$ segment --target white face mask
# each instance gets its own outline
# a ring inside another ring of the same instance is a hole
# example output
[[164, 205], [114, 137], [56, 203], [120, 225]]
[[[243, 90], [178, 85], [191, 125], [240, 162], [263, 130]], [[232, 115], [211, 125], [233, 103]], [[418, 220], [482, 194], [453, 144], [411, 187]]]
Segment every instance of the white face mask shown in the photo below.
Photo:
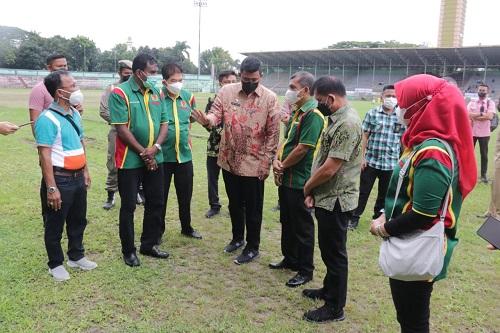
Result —
[[[401, 124], [408, 126], [411, 120], [411, 118], [406, 120], [405, 115], [409, 109], [410, 110], [413, 107], [419, 103], [424, 100], [430, 101], [432, 99], [432, 95], [428, 95], [406, 108], [400, 108], [396, 109], [396, 113]], [[422, 107], [413, 114], [414, 115], [420, 111], [420, 110], [426, 106], [426, 104], [425, 103]]]
[[175, 95], [178, 95], [180, 92], [183, 86], [183, 83], [181, 82], [174, 82], [176, 83], [168, 84], [167, 85], [167, 89], [172, 93]]
[[409, 122], [409, 119], [405, 119], [404, 116], [407, 110], [408, 109], [405, 109], [397, 108], [395, 111], [398, 118], [400, 124], [402, 124], [406, 126], [408, 126]]
[[298, 93], [299, 95], [300, 90], [296, 91], [289, 89], [286, 92], [285, 97], [285, 101], [290, 104], [294, 104], [298, 102], [300, 98], [299, 99]]
[[385, 97], [383, 101], [383, 106], [388, 109], [391, 110], [397, 105], [397, 98], [393, 97]]
[[[69, 98], [61, 97], [66, 100], [73, 106], [79, 105], [83, 103], [84, 97], [82, 92], [80, 91], [82, 90], [77, 90], [71, 93]], [[69, 93], [68, 91], [61, 89], [59, 89], [65, 92]]]

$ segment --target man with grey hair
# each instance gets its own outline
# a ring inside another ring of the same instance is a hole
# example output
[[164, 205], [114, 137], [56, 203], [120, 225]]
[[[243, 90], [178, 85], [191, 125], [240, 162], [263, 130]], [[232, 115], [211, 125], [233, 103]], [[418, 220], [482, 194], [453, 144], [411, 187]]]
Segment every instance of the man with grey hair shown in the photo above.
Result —
[[[117, 132], [115, 126], [111, 125], [108, 135], [108, 142], [107, 161], [106, 165], [108, 170], [108, 175], [106, 181], [106, 189], [108, 196], [106, 201], [102, 207], [106, 210], [111, 209], [115, 205], [114, 195], [118, 190], [118, 183], [117, 170], [115, 164], [115, 145]], [[110, 94], [114, 87], [128, 80], [132, 74], [132, 61], [128, 60], [120, 60], [118, 63], [118, 67], [119, 81], [108, 86], [101, 97], [99, 110], [101, 118], [103, 118], [109, 125], [111, 121], [108, 104]]]
[[310, 212], [305, 206], [303, 188], [310, 176], [314, 154], [320, 142], [320, 136], [325, 126], [325, 120], [321, 112], [317, 109], [317, 102], [311, 95], [314, 77], [310, 72], [300, 71], [291, 76], [288, 89], [285, 96], [286, 103], [292, 106], [291, 116], [286, 126], [284, 142], [280, 146], [277, 157], [273, 160], [273, 170], [275, 178], [275, 183], [279, 186], [280, 220], [282, 226], [281, 243], [283, 258], [279, 263], [268, 264], [271, 269], [290, 269], [298, 272], [285, 284], [289, 287], [296, 287], [304, 284], [312, 280], [314, 267], [313, 263], [314, 243], [314, 222]]

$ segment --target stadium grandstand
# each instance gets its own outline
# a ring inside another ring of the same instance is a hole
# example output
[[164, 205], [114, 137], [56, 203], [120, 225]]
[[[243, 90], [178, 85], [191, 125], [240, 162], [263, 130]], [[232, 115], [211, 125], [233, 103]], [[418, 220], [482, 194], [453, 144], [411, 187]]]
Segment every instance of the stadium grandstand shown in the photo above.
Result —
[[474, 47], [440, 48], [368, 48], [346, 49], [332, 49], [293, 51], [261, 52], [243, 52], [245, 56], [254, 56], [260, 59], [264, 64], [263, 69], [264, 74], [263, 83], [277, 93], [283, 95], [287, 88], [289, 77], [296, 71], [305, 70], [311, 72], [316, 76], [329, 75], [337, 76], [343, 80], [351, 96], [366, 97], [370, 96], [374, 93], [379, 93], [384, 85], [391, 84], [408, 76], [421, 73], [426, 73], [442, 77], [447, 76], [453, 78], [465, 94], [475, 93], [478, 84], [484, 82], [490, 86], [490, 97], [500, 97], [500, 46], [476, 46]]

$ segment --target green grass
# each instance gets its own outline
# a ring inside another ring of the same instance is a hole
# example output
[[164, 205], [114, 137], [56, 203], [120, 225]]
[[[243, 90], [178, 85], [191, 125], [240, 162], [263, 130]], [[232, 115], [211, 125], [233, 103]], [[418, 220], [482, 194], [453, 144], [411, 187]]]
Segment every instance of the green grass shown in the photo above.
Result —
[[[0, 332], [334, 332], [398, 332], [398, 327], [387, 281], [377, 266], [379, 241], [368, 233], [369, 217], [373, 204], [371, 200], [357, 231], [348, 233], [348, 249], [350, 265], [346, 321], [334, 324], [316, 325], [301, 320], [303, 312], [322, 303], [301, 298], [301, 288], [289, 289], [283, 284], [293, 273], [271, 271], [266, 267], [269, 262], [280, 258], [280, 226], [277, 213], [270, 210], [277, 203], [277, 191], [272, 180], [267, 180], [265, 197], [260, 260], [249, 265], [237, 266], [232, 263], [232, 256], [223, 253], [222, 249], [231, 236], [226, 197], [220, 180], [223, 214], [209, 221], [203, 217], [208, 208], [205, 165], [206, 131], [196, 123], [193, 127], [193, 139], [195, 174], [192, 208], [193, 224], [204, 236], [203, 241], [192, 241], [181, 236], [174, 190], [168, 204], [167, 238], [164, 246], [171, 254], [170, 259], [163, 261], [142, 257], [142, 266], [136, 270], [125, 266], [121, 259], [118, 231], [118, 206], [106, 213], [101, 207], [105, 194], [107, 125], [99, 118], [97, 108], [100, 91], [85, 91], [85, 126], [88, 139], [88, 157], [93, 184], [88, 196], [88, 225], [85, 236], [86, 254], [100, 265], [96, 270], [84, 273], [70, 271], [71, 279], [63, 284], [54, 283], [47, 272], [39, 198], [40, 169], [29, 126], [14, 135], [0, 138]], [[500, 327], [500, 253], [487, 252], [485, 242], [474, 234], [482, 221], [475, 216], [485, 211], [489, 203], [490, 188], [479, 184], [465, 202], [459, 222], [460, 242], [452, 261], [448, 279], [436, 283], [431, 303], [431, 332], [498, 332]], [[27, 103], [28, 90], [13, 90], [1, 89], [0, 94], [0, 119], [20, 123], [28, 120]], [[325, 270], [317, 247], [315, 253], [315, 278], [307, 287], [317, 287], [321, 285]], [[140, 235], [143, 208], [139, 206], [136, 212], [136, 235]], [[370, 103], [354, 102], [355, 107], [364, 115]], [[205, 106], [207, 95], [198, 95], [199, 106]], [[493, 155], [495, 139], [490, 142], [490, 155]], [[493, 157], [490, 162], [493, 171]]]

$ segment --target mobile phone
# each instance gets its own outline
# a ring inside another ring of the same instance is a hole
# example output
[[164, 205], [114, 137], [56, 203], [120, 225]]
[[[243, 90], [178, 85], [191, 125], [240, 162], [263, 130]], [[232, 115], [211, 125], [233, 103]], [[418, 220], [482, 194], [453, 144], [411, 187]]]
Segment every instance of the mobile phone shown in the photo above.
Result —
[[500, 246], [500, 221], [495, 218], [490, 216], [486, 220], [482, 226], [477, 230], [477, 234], [482, 238], [487, 241], [498, 249]]
[[20, 125], [17, 126], [20, 128], [24, 126], [29, 125], [33, 123], [33, 121], [29, 121], [31, 122], [24, 123]]

